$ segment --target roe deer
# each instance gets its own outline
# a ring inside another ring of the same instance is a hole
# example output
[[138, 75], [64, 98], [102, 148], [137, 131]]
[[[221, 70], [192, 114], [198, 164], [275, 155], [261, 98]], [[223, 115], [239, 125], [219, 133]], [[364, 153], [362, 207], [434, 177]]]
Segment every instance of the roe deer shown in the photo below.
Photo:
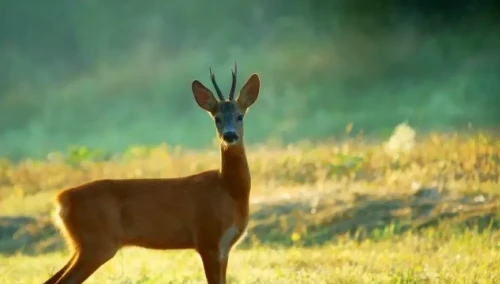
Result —
[[58, 212], [56, 221], [73, 253], [71, 259], [45, 283], [71, 284], [82, 283], [100, 267], [114, 256], [122, 246], [137, 246], [153, 249], [195, 249], [201, 257], [206, 279], [209, 284], [226, 284], [226, 272], [230, 250], [246, 229], [249, 212], [249, 195], [251, 187], [251, 179], [243, 141], [243, 118], [249, 108], [257, 99], [260, 87], [260, 80], [257, 74], [251, 75], [240, 91], [238, 98], [234, 99], [237, 73], [235, 62], [228, 99], [225, 99], [216, 82], [214, 74], [210, 68], [210, 76], [219, 100], [215, 98], [212, 92], [196, 79], [192, 83], [192, 90], [196, 103], [214, 119], [217, 135], [220, 141], [221, 162], [220, 169], [202, 172], [186, 177], [157, 179], [114, 179], [98, 180], [64, 190], [57, 195]]

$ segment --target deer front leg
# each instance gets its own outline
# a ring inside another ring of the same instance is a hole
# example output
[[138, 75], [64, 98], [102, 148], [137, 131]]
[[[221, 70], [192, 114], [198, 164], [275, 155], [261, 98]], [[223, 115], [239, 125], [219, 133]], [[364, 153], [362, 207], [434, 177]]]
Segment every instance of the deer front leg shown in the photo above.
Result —
[[230, 252], [235, 239], [238, 236], [239, 232], [238, 228], [234, 225], [233, 225], [225, 231], [221, 238], [219, 242], [219, 258], [221, 262], [222, 283], [226, 283], [227, 268], [229, 255]]
[[208, 284], [226, 284], [226, 279], [227, 269], [229, 254], [231, 247], [229, 247], [207, 250], [199, 251], [203, 263], [205, 275], [208, 282]]
[[206, 249], [208, 250], [199, 251], [203, 264], [205, 274], [206, 278], [208, 284], [225, 284], [225, 281], [223, 280], [222, 273], [223, 262], [220, 256], [220, 249]]
[[227, 273], [228, 257], [225, 257], [227, 258], [221, 260], [221, 269], [222, 279], [222, 283], [227, 283], [226, 280]]

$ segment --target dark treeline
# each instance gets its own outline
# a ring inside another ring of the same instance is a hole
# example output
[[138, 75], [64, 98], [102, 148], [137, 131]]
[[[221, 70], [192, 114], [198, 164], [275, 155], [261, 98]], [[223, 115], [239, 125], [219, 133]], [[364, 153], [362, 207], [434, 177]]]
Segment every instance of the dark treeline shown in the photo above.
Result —
[[179, 1], [150, 1], [146, 3], [131, 0], [83, 1], [48, 0], [44, 1], [32, 1], [2, 0], [0, 4], [0, 61], [1, 65], [0, 88], [4, 90], [19, 81], [15, 72], [4, 72], [16, 67], [9, 60], [13, 53], [36, 65], [50, 66], [55, 72], [59, 67], [67, 76], [90, 68], [104, 56], [114, 53], [124, 52], [142, 38], [147, 39], [151, 33], [159, 33], [155, 37], [160, 39], [162, 48], [171, 53], [183, 48], [201, 45], [217, 44], [217, 37], [230, 44], [247, 46], [260, 41], [267, 36], [266, 29], [281, 19], [288, 17], [294, 20], [307, 22], [319, 32], [327, 34], [343, 27], [351, 29], [355, 26], [373, 32], [390, 31], [391, 27], [410, 22], [429, 34], [445, 29], [454, 29], [458, 32], [487, 27], [494, 29], [498, 26], [496, 1], [404, 1], [384, 0], [380, 1], [348, 0], [324, 1], [317, 0], [245, 1], [221, 0], [216, 4], [206, 1], [191, 0]]

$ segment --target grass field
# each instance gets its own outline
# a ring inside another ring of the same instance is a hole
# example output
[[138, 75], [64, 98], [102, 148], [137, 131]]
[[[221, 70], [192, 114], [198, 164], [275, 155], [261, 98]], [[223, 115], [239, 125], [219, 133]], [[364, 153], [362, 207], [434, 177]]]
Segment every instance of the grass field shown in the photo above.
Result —
[[[361, 136], [348, 135], [341, 141], [330, 141], [319, 143], [300, 143], [287, 146], [279, 145], [253, 146], [248, 148], [249, 161], [253, 177], [251, 216], [247, 237], [231, 253], [228, 273], [229, 283], [497, 283], [500, 279], [500, 216], [499, 205], [500, 141], [494, 133], [479, 132], [460, 134], [431, 134], [415, 139], [413, 130], [401, 125], [390, 139], [384, 142], [369, 142]], [[131, 147], [127, 152], [103, 159], [84, 148], [68, 153], [52, 153], [43, 161], [27, 159], [15, 164], [5, 160], [0, 160], [0, 283], [40, 283], [63, 264], [69, 256], [58, 233], [51, 224], [49, 217], [54, 195], [59, 189], [99, 178], [168, 177], [179, 176], [218, 166], [218, 151], [193, 152], [161, 145], [155, 148]], [[89, 279], [87, 283], [204, 283], [201, 262], [195, 253], [188, 251], [168, 252], [129, 248], [122, 251]]]

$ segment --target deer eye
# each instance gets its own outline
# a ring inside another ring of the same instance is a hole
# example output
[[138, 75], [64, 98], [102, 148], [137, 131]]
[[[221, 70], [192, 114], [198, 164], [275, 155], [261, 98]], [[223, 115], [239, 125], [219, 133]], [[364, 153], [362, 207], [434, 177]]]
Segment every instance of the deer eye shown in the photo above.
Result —
[[215, 118], [215, 123], [217, 123], [217, 124], [221, 123], [221, 121], [220, 117], [215, 117], [214, 120]]
[[238, 121], [242, 121], [243, 119], [243, 115], [238, 115], [237, 118]]

